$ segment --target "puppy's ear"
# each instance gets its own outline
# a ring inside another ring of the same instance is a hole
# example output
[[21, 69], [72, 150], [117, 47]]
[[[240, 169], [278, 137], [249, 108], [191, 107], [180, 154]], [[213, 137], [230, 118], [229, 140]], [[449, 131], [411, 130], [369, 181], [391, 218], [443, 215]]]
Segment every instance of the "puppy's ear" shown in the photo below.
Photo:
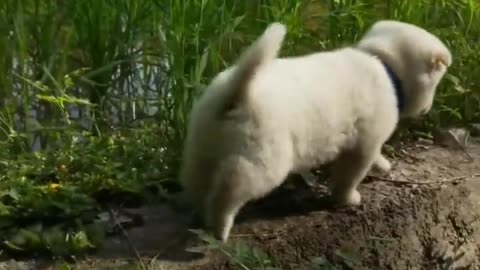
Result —
[[444, 51], [433, 51], [429, 60], [429, 66], [431, 67], [431, 71], [438, 71], [442, 69], [442, 67], [448, 68], [451, 64], [452, 61], [449, 53]]

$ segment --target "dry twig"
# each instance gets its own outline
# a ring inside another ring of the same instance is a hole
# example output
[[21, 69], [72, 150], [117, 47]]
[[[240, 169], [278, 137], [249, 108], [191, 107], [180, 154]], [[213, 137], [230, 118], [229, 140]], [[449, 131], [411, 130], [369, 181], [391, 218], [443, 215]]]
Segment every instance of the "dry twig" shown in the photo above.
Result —
[[450, 183], [472, 180], [472, 179], [480, 177], [480, 173], [474, 173], [476, 174], [465, 176], [460, 176], [454, 177], [447, 179], [443, 179], [435, 181], [422, 181], [398, 180], [386, 178], [384, 178], [376, 176], [368, 176], [375, 181], [389, 182], [391, 183], [405, 185], [432, 185]]
[[115, 214], [111, 208], [107, 209], [109, 210], [111, 220], [118, 226], [122, 234], [127, 241], [130, 248], [134, 253], [136, 257], [136, 259], [140, 262], [142, 269], [147, 269], [147, 268], [142, 259], [139, 252], [133, 244], [128, 234], [124, 228], [115, 216]]

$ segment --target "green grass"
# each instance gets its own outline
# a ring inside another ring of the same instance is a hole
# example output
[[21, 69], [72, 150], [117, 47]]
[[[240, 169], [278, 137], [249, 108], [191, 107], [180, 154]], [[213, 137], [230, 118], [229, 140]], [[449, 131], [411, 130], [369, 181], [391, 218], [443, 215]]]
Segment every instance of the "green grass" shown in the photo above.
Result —
[[[113, 197], [153, 200], [162, 197], [165, 188], [175, 182], [188, 114], [192, 103], [212, 77], [235, 59], [241, 49], [252, 41], [273, 21], [281, 21], [288, 26], [287, 41], [280, 55], [286, 56], [334, 48], [352, 43], [376, 20], [385, 18], [398, 19], [420, 25], [440, 36], [452, 50], [454, 63], [448, 75], [440, 86], [433, 110], [425, 120], [411, 125], [412, 129], [427, 133], [438, 127], [455, 126], [463, 127], [480, 122], [480, 68], [480, 4], [473, 0], [371, 0], [367, 1], [343, 0], [268, 0], [246, 1], [208, 0], [92, 0], [72, 1], [50, 0], [2, 0], [0, 4], [0, 152], [0, 243], [18, 234], [19, 227], [55, 220], [54, 224], [62, 224], [62, 230], [83, 231], [94, 215], [104, 207], [97, 194], [109, 194]], [[52, 253], [58, 253], [41, 239], [42, 247], [29, 248], [22, 237], [17, 244], [28, 251], [42, 249]], [[73, 108], [82, 109], [82, 114], [76, 118], [68, 112]], [[31, 145], [41, 140], [41, 149], [33, 154]], [[31, 115], [32, 108], [38, 111], [37, 118]]]
[[[216, 253], [231, 261], [238, 269], [247, 270], [280, 270], [282, 269], [279, 263], [266, 252], [242, 240], [232, 240], [227, 243], [221, 243], [209, 234], [201, 230], [192, 230], [192, 232], [198, 236], [202, 243], [196, 250], [203, 250], [207, 249]], [[354, 253], [339, 249], [338, 249], [334, 253], [334, 257], [337, 263], [333, 263], [323, 256], [314, 257], [300, 264], [291, 264], [289, 269], [308, 270], [331, 270], [354, 269], [360, 265], [361, 261]], [[348, 267], [342, 267], [342, 264]]]

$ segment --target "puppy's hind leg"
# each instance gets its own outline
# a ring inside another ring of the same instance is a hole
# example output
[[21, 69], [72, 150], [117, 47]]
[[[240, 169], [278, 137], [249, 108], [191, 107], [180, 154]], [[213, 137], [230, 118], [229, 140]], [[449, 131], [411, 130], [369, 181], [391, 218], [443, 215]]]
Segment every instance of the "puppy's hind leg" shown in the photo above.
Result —
[[[274, 166], [267, 169], [262, 165], [254, 164], [246, 159], [242, 158], [238, 158], [234, 160], [225, 160], [216, 175], [215, 184], [212, 188], [208, 196], [206, 203], [206, 215], [205, 219], [206, 227], [213, 232], [214, 236], [224, 242], [226, 242], [228, 238], [236, 217], [240, 209], [249, 201], [263, 197], [283, 182], [287, 176], [289, 167], [285, 166]], [[288, 158], [279, 162], [281, 164], [288, 161]]]
[[234, 160], [225, 160], [219, 169], [216, 176], [215, 183], [210, 192], [207, 198], [206, 205], [206, 214], [205, 221], [207, 229], [213, 232], [214, 236], [223, 242], [227, 241], [231, 229], [234, 223], [236, 216], [241, 208], [249, 201], [262, 196], [274, 188], [274, 186], [270, 186], [265, 179], [261, 179], [263, 174], [261, 169], [242, 158]]
[[[236, 216], [243, 205], [250, 199], [238, 193], [235, 186], [239, 181], [235, 179], [222, 179], [214, 188], [207, 199], [206, 204], [206, 211], [205, 224], [208, 230], [212, 232], [215, 237], [223, 242], [227, 241], [230, 231], [233, 226]], [[241, 177], [239, 175], [235, 177]]]
[[373, 146], [370, 144], [366, 144], [362, 145], [359, 145], [354, 149], [342, 153], [339, 158], [335, 161], [333, 165], [331, 178], [333, 187], [332, 190], [332, 197], [337, 203], [351, 205], [359, 205], [361, 202], [361, 195], [356, 189], [358, 185], [364, 178], [378, 157], [380, 152], [380, 145]]
[[391, 169], [391, 164], [386, 157], [381, 154], [379, 154], [376, 158], [374, 165], [377, 169], [378, 170], [384, 173], [386, 173], [390, 171]]

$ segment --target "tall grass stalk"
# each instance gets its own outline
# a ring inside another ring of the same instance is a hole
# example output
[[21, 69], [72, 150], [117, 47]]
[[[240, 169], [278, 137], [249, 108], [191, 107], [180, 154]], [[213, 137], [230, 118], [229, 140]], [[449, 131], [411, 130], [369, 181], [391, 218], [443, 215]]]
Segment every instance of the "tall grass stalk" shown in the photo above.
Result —
[[[353, 43], [377, 19], [397, 19], [418, 24], [437, 34], [449, 44], [454, 56], [454, 66], [440, 89], [433, 112], [423, 125], [427, 127], [456, 124], [461, 125], [480, 121], [480, 105], [478, 72], [480, 25], [480, 4], [473, 0], [408, 0], [370, 1], [338, 0], [323, 1], [317, 0], [264, 0], [249, 2], [218, 0], [95, 0], [73, 1], [51, 0], [5, 0], [0, 2], [0, 117], [0, 137], [5, 145], [17, 151], [30, 151], [33, 143], [42, 149], [60, 146], [58, 139], [85, 130], [98, 135], [153, 118], [163, 145], [178, 154], [182, 144], [192, 103], [213, 76], [232, 62], [244, 47], [260, 34], [271, 21], [280, 21], [288, 25], [288, 37], [281, 55], [291, 55], [335, 48]], [[57, 102], [73, 96], [64, 104]]]

